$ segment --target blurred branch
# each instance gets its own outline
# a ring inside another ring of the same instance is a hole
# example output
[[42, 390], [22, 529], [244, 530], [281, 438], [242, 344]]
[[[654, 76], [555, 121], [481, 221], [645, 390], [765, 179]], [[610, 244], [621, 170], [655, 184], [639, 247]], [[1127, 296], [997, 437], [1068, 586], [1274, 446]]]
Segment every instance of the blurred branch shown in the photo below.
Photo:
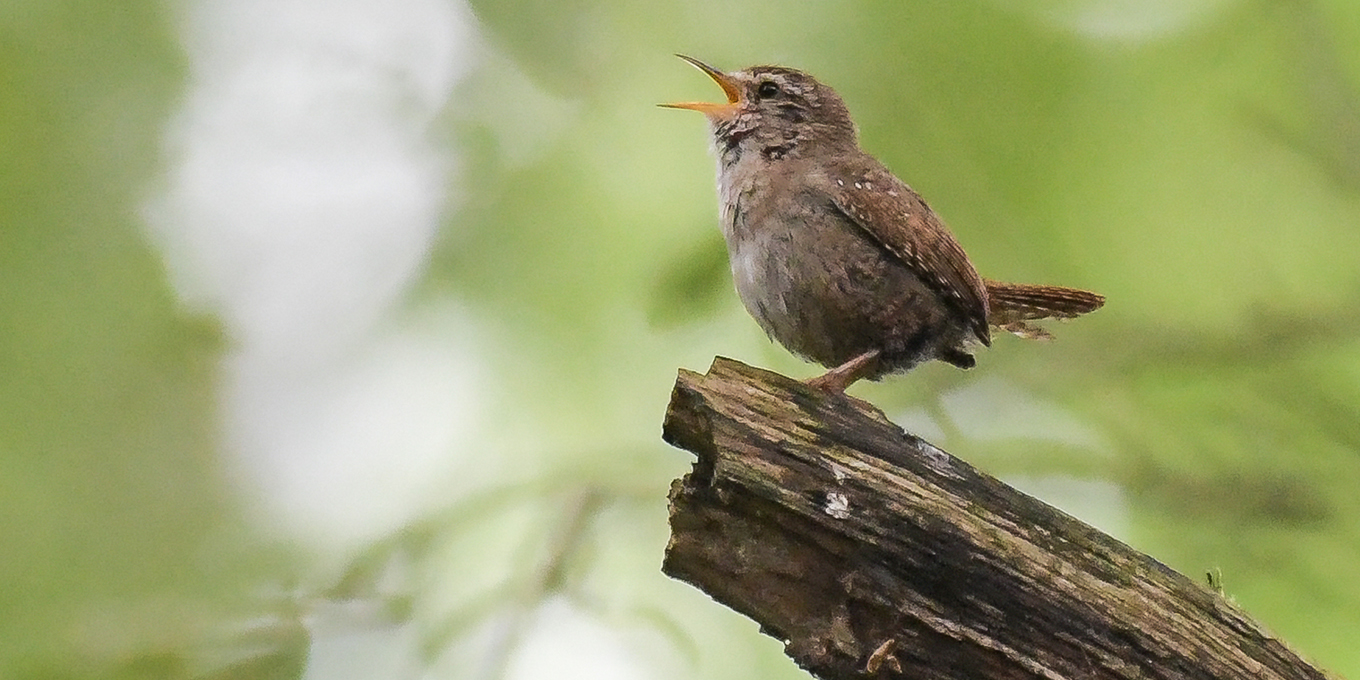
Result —
[[564, 589], [568, 562], [579, 549], [592, 517], [597, 513], [603, 499], [595, 489], [583, 489], [566, 501], [557, 524], [549, 535], [545, 558], [532, 573], [506, 620], [489, 645], [490, 668], [484, 677], [493, 678], [504, 678], [512, 655], [532, 623], [531, 616], [536, 607], [550, 595]]
[[695, 584], [720, 602], [756, 620], [800, 666], [821, 678], [910, 677], [915, 679], [1012, 678], [1326, 678], [1219, 595], [1088, 526], [997, 481], [895, 426], [879, 411], [852, 398], [827, 396], [782, 376], [718, 358], [706, 376], [681, 370], [666, 418], [664, 439], [697, 455], [694, 470], [671, 487], [671, 539], [662, 569], [670, 576]]
[[1352, 345], [1360, 335], [1360, 304], [1345, 304], [1320, 312], [1260, 308], [1243, 324], [1241, 332], [1229, 334], [1181, 329], [1158, 328], [1150, 334], [1146, 328], [1133, 330], [1147, 339], [1136, 347], [1102, 357], [1110, 362], [1100, 370], [1088, 374], [1130, 376], [1146, 371], [1163, 371], [1169, 366], [1193, 366], [1203, 376], [1226, 375], [1230, 372], [1252, 376], [1258, 389], [1265, 394], [1278, 394], [1285, 389], [1291, 392], [1291, 399], [1278, 402], [1277, 406], [1297, 413], [1316, 433], [1348, 446], [1360, 444], [1360, 425], [1353, 416], [1354, 408], [1349, 394], [1333, 394], [1300, 381], [1300, 361], [1331, 353]]
[[1347, 343], [1360, 336], [1360, 304], [1346, 304], [1320, 312], [1305, 312], [1288, 309], [1256, 309], [1241, 326], [1241, 332], [1228, 334], [1218, 331], [1198, 331], [1194, 329], [1142, 328], [1144, 341], [1115, 355], [1118, 362], [1111, 368], [1121, 373], [1173, 363], [1192, 363], [1206, 372], [1220, 368], [1257, 367], [1313, 351], [1319, 346]]

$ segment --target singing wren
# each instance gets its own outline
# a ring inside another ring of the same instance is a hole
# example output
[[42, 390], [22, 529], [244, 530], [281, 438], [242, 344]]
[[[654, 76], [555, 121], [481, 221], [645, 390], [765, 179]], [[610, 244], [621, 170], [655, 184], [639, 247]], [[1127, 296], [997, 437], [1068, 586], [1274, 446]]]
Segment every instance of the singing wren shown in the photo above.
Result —
[[1040, 319], [1074, 317], [1102, 307], [1105, 297], [1092, 292], [1056, 286], [1001, 283], [981, 278], [954, 237], [924, 199], [859, 146], [856, 129], [844, 101], [833, 90], [802, 71], [776, 66], [757, 66], [726, 73], [695, 59], [677, 54], [713, 79], [727, 96], [724, 103], [684, 102], [661, 106], [699, 111], [708, 118], [716, 158], [720, 217], [735, 285], [744, 306], [769, 336], [794, 353], [831, 369], [808, 383], [828, 391], [840, 393], [856, 380], [903, 372], [934, 358], [964, 369], [975, 366], [971, 345], [990, 346], [993, 326], [1028, 338], [1047, 338], [1047, 332], [1026, 322]]

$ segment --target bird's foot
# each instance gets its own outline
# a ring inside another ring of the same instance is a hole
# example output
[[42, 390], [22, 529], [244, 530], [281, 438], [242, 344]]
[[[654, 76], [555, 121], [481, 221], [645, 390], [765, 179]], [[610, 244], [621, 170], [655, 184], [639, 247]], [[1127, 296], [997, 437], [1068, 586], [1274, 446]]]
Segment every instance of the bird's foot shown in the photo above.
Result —
[[814, 388], [835, 394], [841, 394], [852, 384], [858, 380], [870, 374], [876, 366], [876, 362], [880, 354], [880, 350], [874, 349], [857, 356], [817, 377], [807, 380], [806, 384]]

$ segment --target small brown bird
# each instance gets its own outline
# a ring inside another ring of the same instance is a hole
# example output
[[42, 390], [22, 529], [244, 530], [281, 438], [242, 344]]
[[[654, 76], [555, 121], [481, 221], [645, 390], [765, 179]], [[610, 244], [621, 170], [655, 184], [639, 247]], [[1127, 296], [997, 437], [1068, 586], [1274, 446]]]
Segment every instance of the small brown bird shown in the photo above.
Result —
[[722, 225], [736, 288], [745, 307], [768, 334], [794, 353], [831, 369], [808, 383], [828, 391], [841, 392], [857, 380], [906, 371], [935, 358], [965, 369], [976, 365], [968, 346], [976, 342], [989, 347], [992, 326], [1034, 339], [1050, 336], [1026, 321], [1073, 317], [1098, 309], [1105, 301], [1100, 294], [1065, 287], [1001, 283], [981, 278], [954, 237], [922, 198], [858, 145], [856, 129], [844, 102], [833, 90], [802, 71], [774, 66], [756, 66], [727, 74], [685, 55], [677, 55], [709, 75], [726, 93], [727, 103], [674, 103], [661, 106], [701, 111], [709, 120], [718, 167], [718, 190]]

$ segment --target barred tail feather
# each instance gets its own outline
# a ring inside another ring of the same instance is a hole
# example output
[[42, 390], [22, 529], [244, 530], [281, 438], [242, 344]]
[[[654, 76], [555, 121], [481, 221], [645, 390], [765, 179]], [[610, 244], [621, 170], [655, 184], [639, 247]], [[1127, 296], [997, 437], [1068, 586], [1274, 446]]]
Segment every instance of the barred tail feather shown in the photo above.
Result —
[[1047, 339], [1052, 336], [1042, 329], [1023, 323], [1025, 321], [1052, 318], [1071, 318], [1096, 310], [1105, 303], [1104, 296], [1088, 291], [1057, 286], [1003, 283], [987, 280], [985, 284], [988, 295], [988, 318], [990, 325], [1026, 338], [1037, 339]]

